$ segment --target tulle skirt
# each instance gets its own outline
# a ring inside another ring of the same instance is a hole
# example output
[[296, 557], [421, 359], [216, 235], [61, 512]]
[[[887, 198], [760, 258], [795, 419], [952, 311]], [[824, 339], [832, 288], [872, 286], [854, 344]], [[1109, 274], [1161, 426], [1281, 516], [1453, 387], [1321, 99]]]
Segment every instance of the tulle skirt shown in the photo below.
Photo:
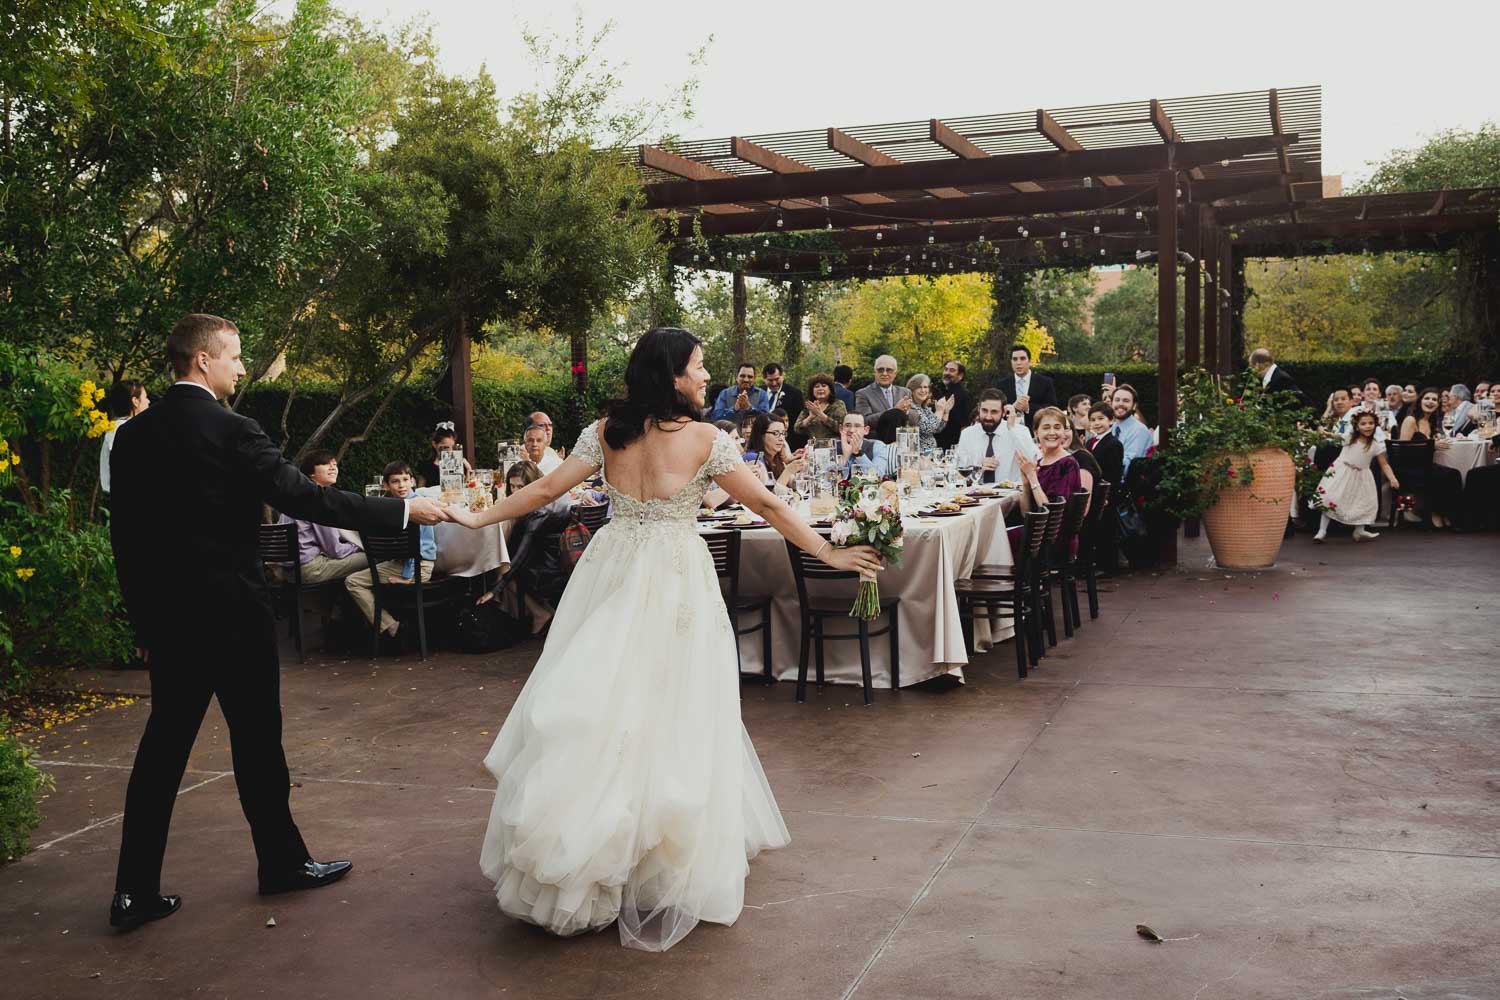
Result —
[[541, 656], [484, 762], [499, 783], [480, 859], [504, 912], [565, 936], [617, 923], [623, 945], [663, 951], [679, 941], [701, 920], [732, 925], [742, 908], [749, 859], [762, 850], [785, 846], [790, 838], [741, 718], [734, 638], [708, 552], [691, 525], [616, 523], [597, 531], [568, 583]]

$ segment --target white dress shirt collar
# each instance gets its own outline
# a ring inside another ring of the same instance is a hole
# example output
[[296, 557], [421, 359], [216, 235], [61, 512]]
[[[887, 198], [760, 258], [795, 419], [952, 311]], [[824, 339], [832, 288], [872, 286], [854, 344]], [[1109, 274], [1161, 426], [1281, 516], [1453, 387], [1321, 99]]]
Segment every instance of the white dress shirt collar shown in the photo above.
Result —
[[1269, 387], [1273, 374], [1277, 370], [1277, 366], [1273, 362], [1262, 375], [1262, 384], [1263, 388]]
[[217, 402], [218, 398], [212, 390], [202, 384], [188, 380], [180, 380], [173, 383], [173, 388], [182, 385], [189, 385], [194, 386], [206, 393]]

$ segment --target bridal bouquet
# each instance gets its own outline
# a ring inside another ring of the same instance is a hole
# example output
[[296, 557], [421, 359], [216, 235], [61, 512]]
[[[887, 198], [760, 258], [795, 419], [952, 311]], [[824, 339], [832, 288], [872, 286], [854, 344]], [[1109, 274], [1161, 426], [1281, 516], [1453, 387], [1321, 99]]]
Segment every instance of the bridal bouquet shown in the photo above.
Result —
[[[898, 509], [882, 499], [878, 485], [857, 481], [840, 482], [838, 506], [831, 532], [831, 543], [837, 546], [871, 545], [886, 564], [900, 566], [903, 541], [903, 528]], [[861, 583], [849, 616], [872, 621], [880, 615], [880, 599], [877, 579], [873, 573], [861, 573]]]

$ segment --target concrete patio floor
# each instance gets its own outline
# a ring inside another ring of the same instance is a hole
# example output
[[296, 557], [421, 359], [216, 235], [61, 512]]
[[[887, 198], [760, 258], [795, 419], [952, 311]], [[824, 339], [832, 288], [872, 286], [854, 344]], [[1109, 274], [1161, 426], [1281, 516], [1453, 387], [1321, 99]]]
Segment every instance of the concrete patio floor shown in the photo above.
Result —
[[[255, 895], [254, 859], [229, 772], [228, 738], [216, 709], [203, 729], [177, 806], [164, 887], [186, 897], [181, 914], [124, 936], [105, 926], [125, 782], [147, 703], [98, 714], [47, 737], [41, 754], [58, 783], [29, 857], [0, 869], [0, 957], [6, 997], [601, 998], [1165, 998], [1319, 997], [1373, 1000], [1500, 997], [1500, 638], [1493, 582], [1500, 537], [1400, 533], [1371, 544], [1289, 542], [1277, 571], [1229, 577], [1207, 569], [1202, 541], [1185, 545], [1183, 572], [1125, 578], [1075, 640], [1064, 640], [1027, 681], [1017, 681], [1009, 644], [971, 663], [967, 684], [882, 693], [865, 709], [856, 688], [830, 689], [796, 706], [791, 684], [742, 686], [744, 716], [794, 837], [792, 845], [752, 863], [743, 915], [733, 928], [705, 925], [662, 956], [622, 949], [615, 931], [560, 941], [500, 915], [476, 861], [493, 788], [479, 763], [540, 650], [535, 643], [492, 657], [285, 662], [283, 684], [295, 813], [316, 856], [354, 858], [355, 874], [329, 890], [264, 900]], [[1152, 945], [1135, 934], [1140, 922], [1172, 940]], [[139, 684], [140, 675], [104, 674], [105, 686]]]

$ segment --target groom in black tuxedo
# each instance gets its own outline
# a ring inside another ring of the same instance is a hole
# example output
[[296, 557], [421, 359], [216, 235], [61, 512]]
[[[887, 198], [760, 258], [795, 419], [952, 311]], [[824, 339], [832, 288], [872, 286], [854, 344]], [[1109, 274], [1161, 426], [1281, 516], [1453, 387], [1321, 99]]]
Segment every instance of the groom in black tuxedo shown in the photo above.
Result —
[[111, 925], [125, 930], [177, 911], [181, 897], [161, 895], [159, 883], [171, 814], [188, 758], [210, 700], [217, 696], [229, 729], [235, 778], [257, 854], [262, 895], [326, 885], [346, 875], [352, 863], [313, 861], [291, 817], [289, 772], [281, 743], [278, 654], [272, 612], [256, 551], [263, 502], [297, 519], [394, 534], [410, 520], [427, 525], [445, 519], [444, 507], [432, 500], [370, 498], [315, 485], [287, 462], [258, 425], [221, 405], [244, 373], [237, 327], [223, 318], [194, 313], [178, 322], [166, 346], [177, 381], [151, 409], [119, 428], [111, 455], [112, 499], [111, 534], [121, 592], [150, 672], [151, 710], [129, 780], [115, 893], [110, 912]]

